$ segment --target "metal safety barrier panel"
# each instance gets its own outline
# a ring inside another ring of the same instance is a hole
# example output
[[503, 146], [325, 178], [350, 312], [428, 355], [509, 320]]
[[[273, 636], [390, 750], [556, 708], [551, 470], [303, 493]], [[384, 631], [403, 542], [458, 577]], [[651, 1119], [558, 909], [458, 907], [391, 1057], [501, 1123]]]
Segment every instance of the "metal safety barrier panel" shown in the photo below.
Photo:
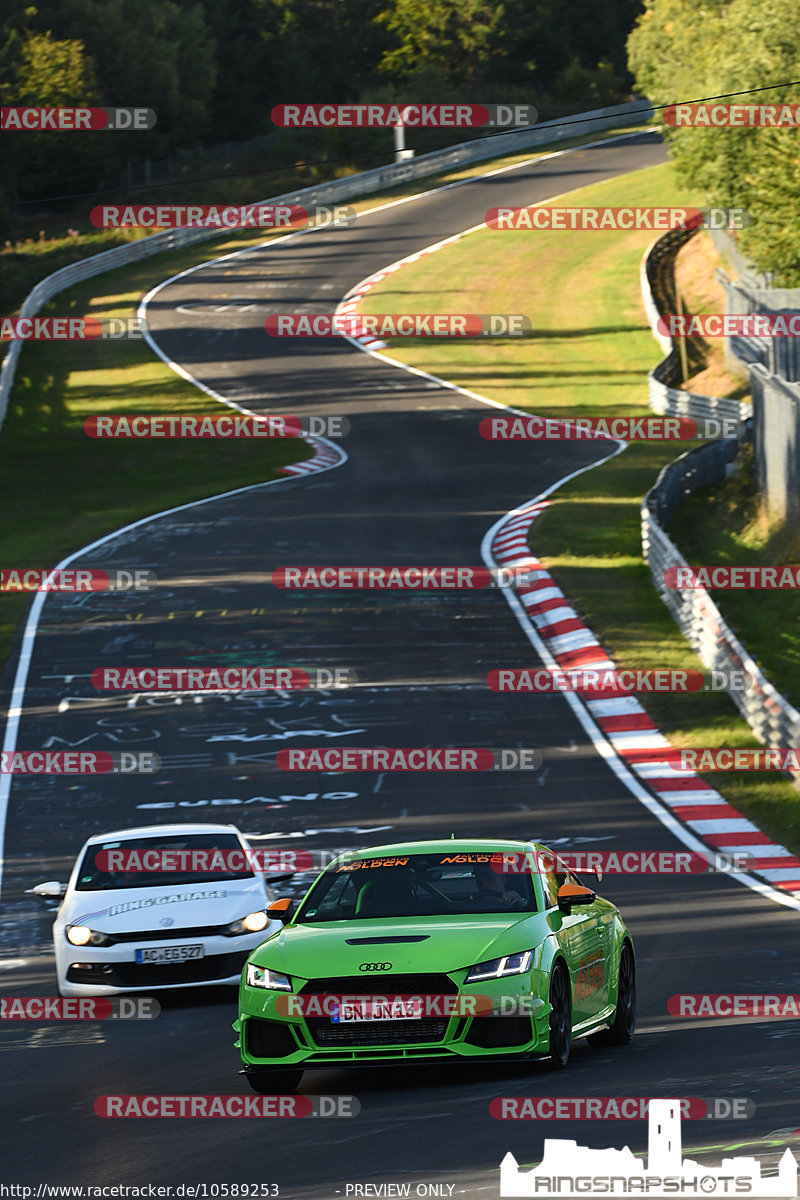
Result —
[[[551, 121], [509, 132], [480, 138], [399, 162], [352, 175], [326, 184], [301, 189], [259, 202], [264, 205], [327, 205], [384, 190], [396, 185], [451, 169], [597, 131], [601, 132], [639, 121], [646, 122], [654, 113], [645, 100], [631, 102], [589, 111], [558, 121]], [[57, 271], [41, 280], [27, 296], [20, 310], [20, 317], [33, 317], [55, 295], [82, 281], [153, 255], [172, 251], [221, 236], [220, 229], [183, 228], [152, 235], [89, 257]], [[23, 342], [16, 341], [11, 344], [0, 369], [0, 428], [4, 420]]]
[[744, 402], [702, 396], [668, 386], [664, 381], [678, 371], [677, 351], [670, 340], [655, 331], [659, 316], [670, 308], [675, 311], [674, 258], [680, 248], [696, 231], [673, 230], [656, 241], [647, 251], [642, 262], [642, 291], [649, 324], [667, 356], [650, 374], [650, 406], [654, 411], [702, 419], [706, 416], [735, 418], [738, 423], [737, 437], [716, 440], [688, 451], [663, 468], [654, 485], [645, 496], [641, 508], [642, 553], [658, 593], [706, 669], [744, 673], [745, 687], [727, 692], [756, 736], [768, 746], [795, 745], [800, 735], [800, 712], [772, 685], [727, 624], [708, 591], [701, 589], [677, 590], [664, 585], [666, 569], [689, 565], [663, 528], [680, 505], [695, 492], [722, 480], [744, 443], [753, 441], [752, 407]]

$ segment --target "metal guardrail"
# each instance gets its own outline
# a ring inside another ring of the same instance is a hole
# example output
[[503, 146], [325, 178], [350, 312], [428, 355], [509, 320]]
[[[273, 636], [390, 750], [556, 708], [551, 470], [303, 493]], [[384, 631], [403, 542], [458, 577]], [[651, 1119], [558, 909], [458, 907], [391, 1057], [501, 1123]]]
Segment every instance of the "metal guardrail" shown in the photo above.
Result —
[[[548, 121], [532, 127], [489, 136], [436, 151], [398, 163], [376, 168], [321, 185], [301, 189], [259, 202], [265, 204], [330, 205], [459, 166], [478, 162], [595, 131], [599, 132], [629, 124], [637, 117], [646, 122], [653, 111], [645, 101], [632, 101], [624, 104], [589, 111], [561, 121]], [[167, 252], [221, 236], [221, 230], [183, 228], [163, 232], [108, 250], [56, 271], [36, 284], [23, 303], [19, 316], [32, 318], [55, 295], [77, 283], [152, 255]], [[14, 341], [0, 368], [0, 427], [4, 420], [23, 342]]]
[[[671, 338], [657, 332], [657, 321], [661, 314], [678, 312], [674, 272], [674, 260], [680, 249], [697, 233], [698, 229], [673, 229], [655, 241], [646, 251], [642, 261], [641, 278], [642, 292], [647, 315], [654, 335], [666, 355], [648, 374], [649, 408], [661, 415], [687, 417], [702, 420], [712, 418], [741, 424], [753, 414], [749, 403], [728, 398], [716, 398], [690, 392], [677, 386], [682, 379], [680, 355]], [[696, 355], [693, 344], [686, 340], [687, 352], [691, 357]]]
[[[769, 681], [726, 622], [706, 589], [675, 590], [664, 585], [664, 574], [668, 567], [685, 567], [689, 565], [663, 528], [677, 509], [692, 494], [722, 479], [744, 443], [753, 441], [753, 419], [744, 419], [751, 406], [729, 400], [727, 405], [736, 405], [740, 422], [737, 437], [716, 440], [694, 448], [665, 466], [644, 498], [641, 509], [642, 552], [657, 591], [707, 670], [744, 671], [744, 689], [727, 691], [756, 736], [768, 746], [793, 746], [800, 735], [800, 713]], [[677, 231], [671, 231], [652, 246], [645, 257], [642, 273], [644, 301], [650, 323], [663, 348], [665, 340], [656, 331], [660, 303], [674, 304], [674, 255], [687, 238], [672, 237]], [[707, 409], [706, 405], [719, 406], [725, 402], [682, 392], [687, 404], [684, 410], [670, 408], [665, 411], [685, 411], [689, 416], [727, 415], [721, 407]], [[651, 374], [651, 408], [654, 384], [668, 392], [672, 390], [653, 376], [677, 353], [673, 346], [669, 355]], [[663, 287], [651, 286], [662, 281], [666, 269], [673, 275]], [[658, 397], [660, 404], [675, 404], [675, 399], [667, 395]]]

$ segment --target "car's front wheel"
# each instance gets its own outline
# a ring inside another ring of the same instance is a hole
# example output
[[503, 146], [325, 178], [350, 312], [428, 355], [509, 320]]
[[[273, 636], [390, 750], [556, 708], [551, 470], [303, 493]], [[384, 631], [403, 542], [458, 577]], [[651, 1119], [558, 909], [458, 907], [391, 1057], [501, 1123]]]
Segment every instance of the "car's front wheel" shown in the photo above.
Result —
[[303, 1074], [303, 1070], [292, 1070], [246, 1072], [246, 1076], [251, 1089], [259, 1094], [272, 1095], [288, 1094], [294, 1092], [298, 1086]]
[[567, 1064], [570, 1055], [572, 1036], [570, 991], [568, 971], [559, 963], [552, 974], [550, 986], [550, 999], [551, 1011], [549, 1021], [550, 1027], [549, 1064], [553, 1070], [563, 1069]]

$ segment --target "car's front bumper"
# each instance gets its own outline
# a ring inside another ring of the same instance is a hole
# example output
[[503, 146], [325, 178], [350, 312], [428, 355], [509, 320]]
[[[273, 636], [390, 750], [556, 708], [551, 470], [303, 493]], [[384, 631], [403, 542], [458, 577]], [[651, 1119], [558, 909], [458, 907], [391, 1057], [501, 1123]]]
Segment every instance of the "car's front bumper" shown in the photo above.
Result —
[[[452, 978], [453, 997], [489, 996], [500, 1007], [510, 1010], [507, 1015], [459, 1015], [431, 1019], [337, 1024], [328, 1019], [284, 1016], [277, 997], [289, 995], [241, 984], [239, 1017], [235, 1024], [243, 1065], [248, 1074], [271, 1068], [291, 1067], [358, 1066], [463, 1060], [505, 1061], [542, 1056], [549, 1051], [549, 1005], [541, 979], [526, 975], [467, 986]], [[393, 994], [390, 977], [386, 978], [386, 994]], [[361, 993], [354, 980], [353, 994]]]
[[[149, 992], [180, 987], [197, 987], [213, 985], [239, 986], [242, 969], [250, 953], [275, 931], [269, 926], [262, 932], [234, 937], [208, 935], [177, 941], [166, 936], [162, 939], [119, 942], [109, 947], [73, 946], [62, 936], [56, 935], [56, 964], [59, 990], [63, 996], [106, 996], [145, 991]], [[162, 964], [136, 963], [136, 949], [158, 949], [182, 944], [202, 945], [202, 958]]]

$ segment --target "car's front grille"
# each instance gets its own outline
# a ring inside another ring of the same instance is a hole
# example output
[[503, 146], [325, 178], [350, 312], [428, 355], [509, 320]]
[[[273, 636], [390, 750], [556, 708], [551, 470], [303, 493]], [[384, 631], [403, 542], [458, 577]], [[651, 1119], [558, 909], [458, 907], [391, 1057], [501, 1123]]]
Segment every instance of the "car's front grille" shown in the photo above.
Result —
[[215, 955], [168, 964], [138, 963], [133, 962], [102, 964], [111, 968], [100, 974], [95, 970], [84, 970], [71, 966], [67, 972], [67, 981], [75, 983], [98, 984], [117, 987], [140, 988], [163, 985], [168, 987], [189, 983], [213, 982], [240, 974], [248, 956], [247, 951], [222, 955]]
[[319, 1047], [342, 1046], [390, 1046], [403, 1044], [440, 1043], [444, 1037], [448, 1022], [443, 1019], [421, 1019], [391, 1021], [334, 1023], [324, 1018], [308, 1018], [307, 1023], [313, 1040]]
[[[332, 1022], [330, 1017], [306, 1016], [306, 1024], [313, 1040], [319, 1047], [384, 1046], [442, 1042], [448, 1025], [448, 1017], [438, 1017], [376, 1022]], [[400, 995], [452, 995], [458, 992], [457, 985], [446, 975], [405, 975], [380, 972], [352, 976], [310, 980], [299, 990], [303, 994], [359, 995], [395, 996]]]
[[166, 928], [159, 930], [150, 929], [130, 932], [117, 932], [106, 934], [109, 940], [107, 944], [125, 943], [156, 940], [169, 941], [199, 938], [223, 934], [228, 927], [224, 925], [178, 928]]
[[328, 993], [336, 995], [451, 995], [458, 992], [458, 987], [448, 975], [428, 974], [406, 974], [380, 973], [365, 973], [354, 976], [340, 977], [329, 977], [309, 980], [300, 989], [300, 993]]

